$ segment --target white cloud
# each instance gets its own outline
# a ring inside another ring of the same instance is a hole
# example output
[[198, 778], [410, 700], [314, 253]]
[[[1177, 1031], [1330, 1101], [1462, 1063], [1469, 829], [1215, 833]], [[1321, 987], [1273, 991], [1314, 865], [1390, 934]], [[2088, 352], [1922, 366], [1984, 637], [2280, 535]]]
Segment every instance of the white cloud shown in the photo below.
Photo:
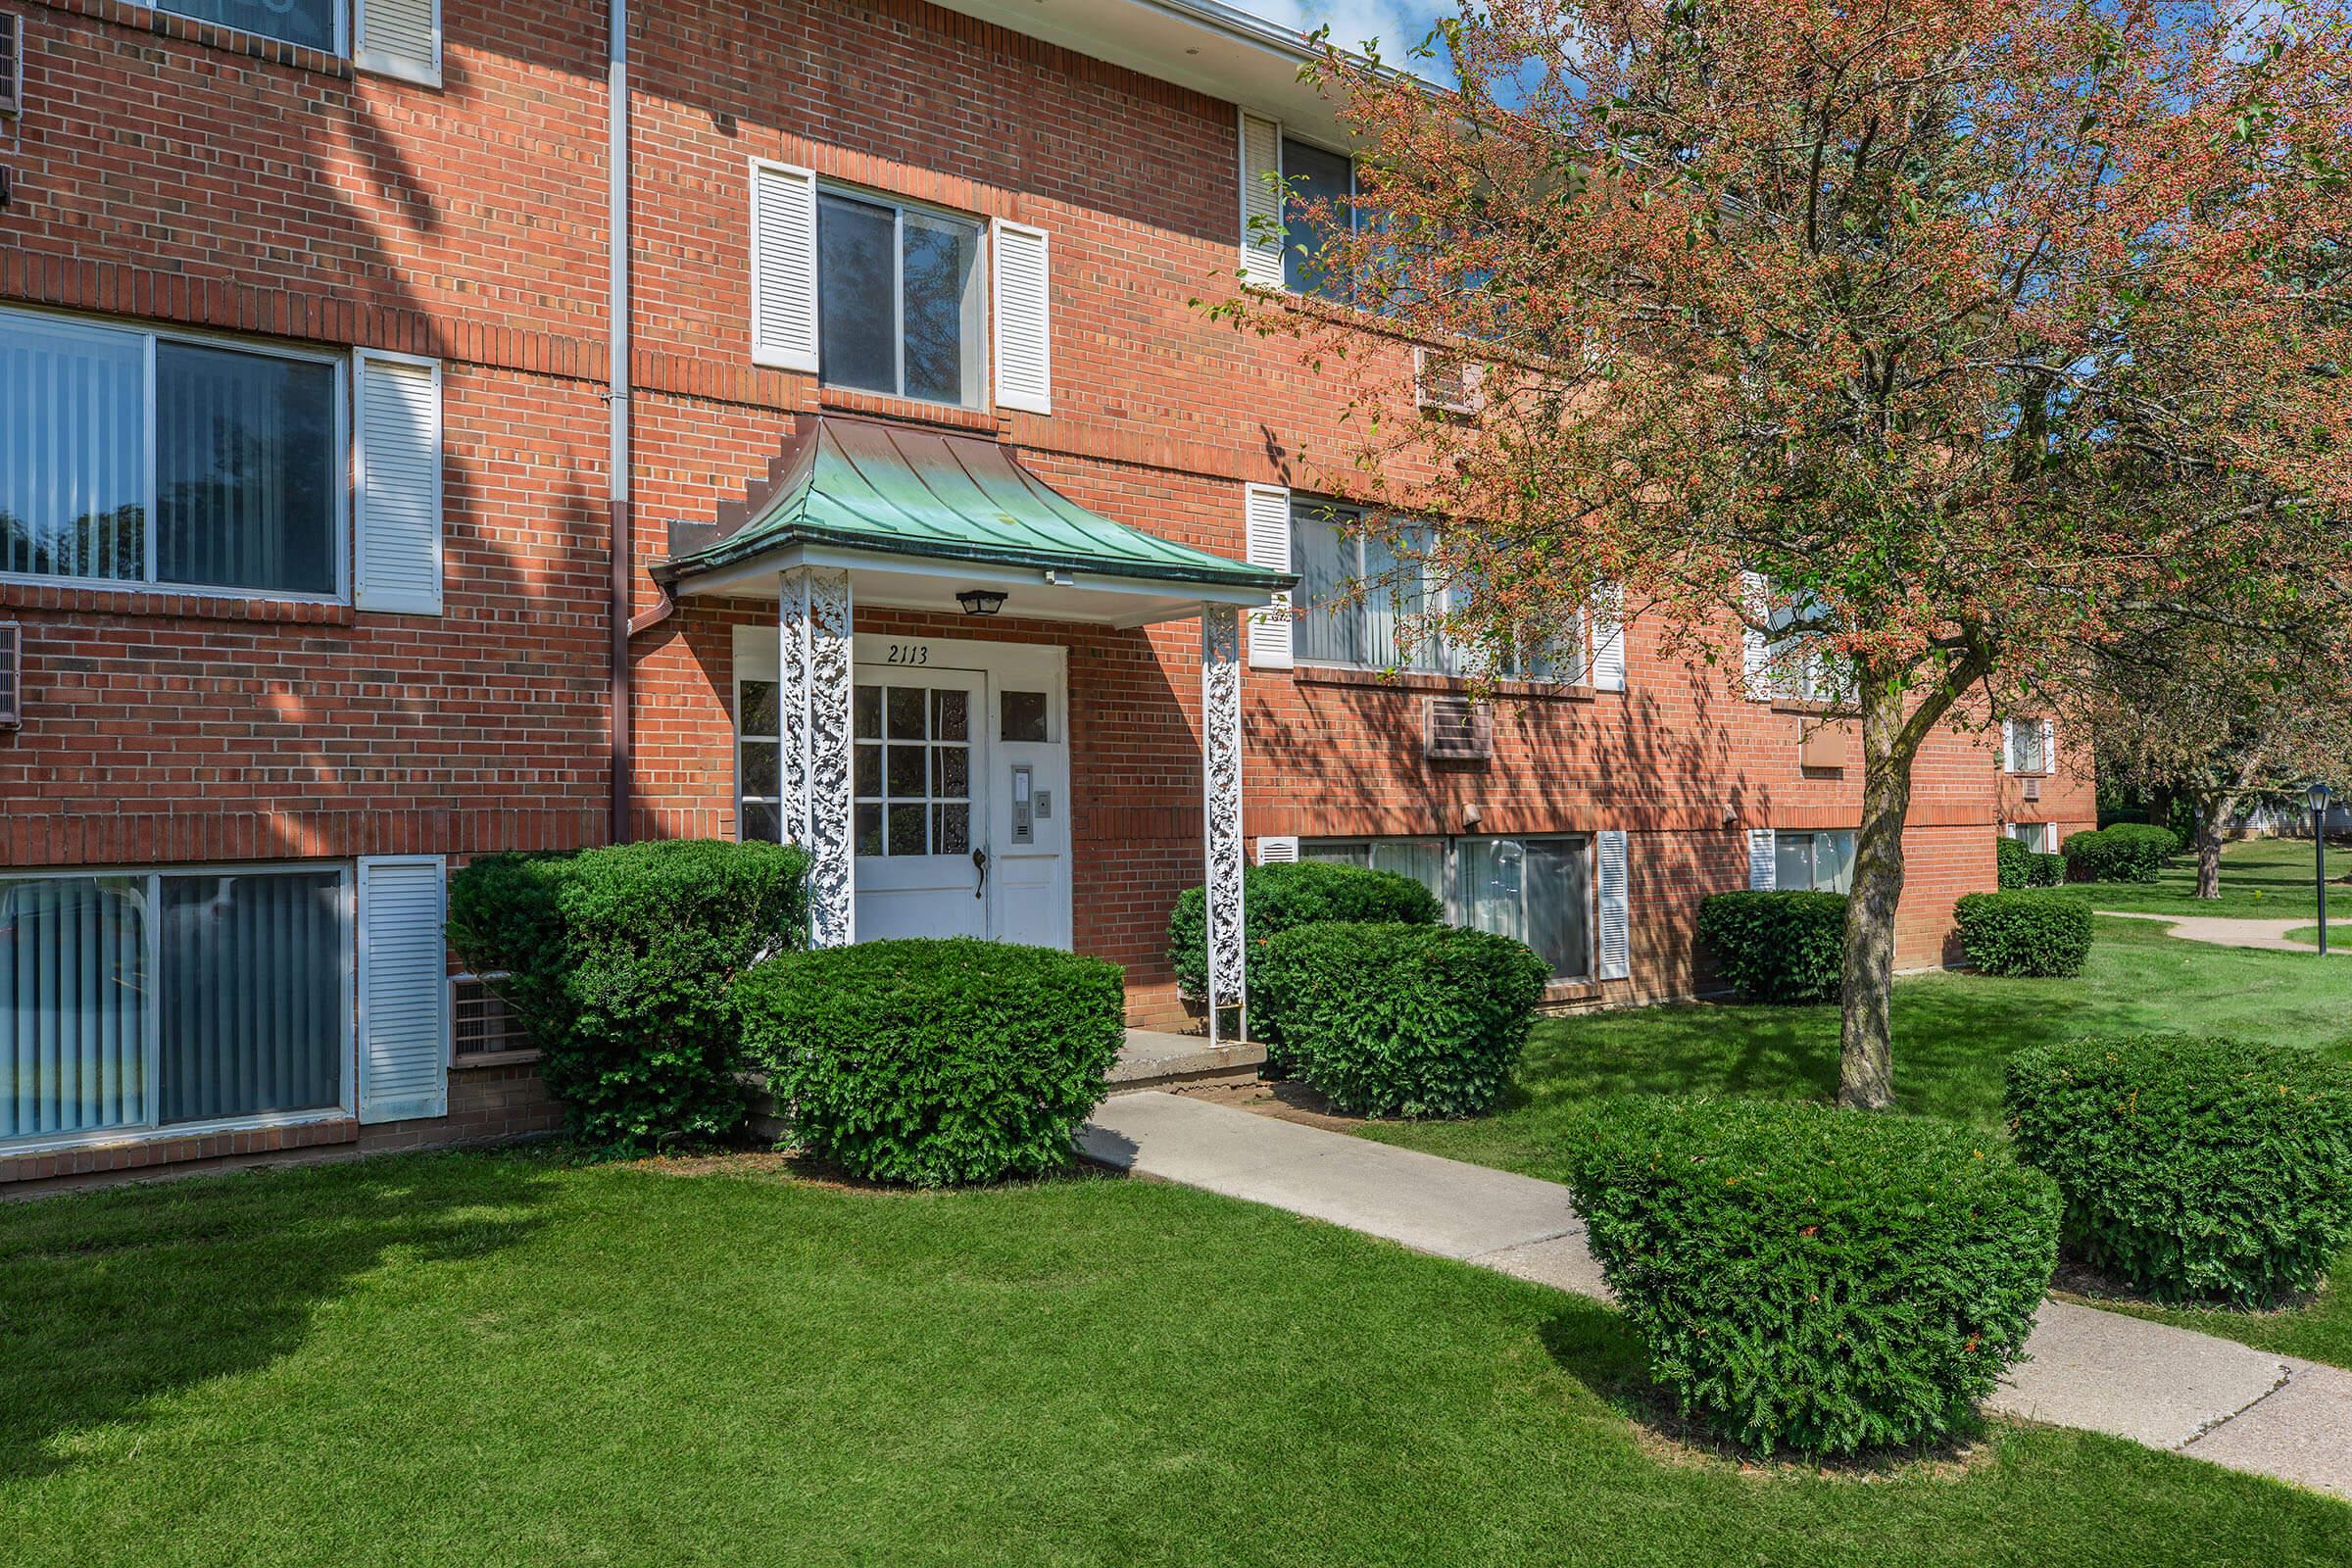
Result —
[[1434, 25], [1439, 7], [1431, 0], [1233, 0], [1240, 8], [1306, 33], [1328, 23], [1332, 40], [1343, 47], [1359, 50], [1368, 40], [1377, 39], [1384, 57], [1397, 64], [1404, 63], [1406, 52], [1424, 38]]

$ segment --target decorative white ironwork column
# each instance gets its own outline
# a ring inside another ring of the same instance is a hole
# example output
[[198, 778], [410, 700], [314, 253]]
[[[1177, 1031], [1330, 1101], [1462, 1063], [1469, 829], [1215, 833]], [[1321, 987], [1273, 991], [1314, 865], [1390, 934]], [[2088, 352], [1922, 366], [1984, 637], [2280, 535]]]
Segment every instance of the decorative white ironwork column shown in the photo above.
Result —
[[851, 592], [848, 571], [796, 566], [782, 574], [780, 592], [780, 643], [781, 811], [784, 837], [809, 853], [810, 941], [814, 947], [846, 946], [854, 941], [854, 900], [852, 768], [853, 637]]
[[1202, 711], [1206, 869], [1205, 886], [1209, 1036], [1212, 1048], [1221, 1041], [1221, 1009], [1229, 1004], [1241, 1009], [1241, 1037], [1247, 1039], [1243, 825], [1242, 818], [1241, 637], [1239, 612], [1228, 605], [1202, 607]]

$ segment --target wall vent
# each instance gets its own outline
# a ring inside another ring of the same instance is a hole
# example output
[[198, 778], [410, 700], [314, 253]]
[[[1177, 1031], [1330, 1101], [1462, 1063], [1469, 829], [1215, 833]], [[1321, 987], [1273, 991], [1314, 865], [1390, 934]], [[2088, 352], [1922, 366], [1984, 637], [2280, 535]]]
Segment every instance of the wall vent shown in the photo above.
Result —
[[2041, 797], [2041, 789], [2042, 781], [2040, 776], [2029, 776], [2023, 778], [2023, 799], [2028, 802], [2038, 802]]
[[24, 19], [12, 13], [0, 13], [0, 114], [21, 114], [24, 107]]
[[1493, 757], [1493, 728], [1491, 704], [1462, 697], [1432, 696], [1425, 699], [1425, 757], [1432, 761], [1485, 761]]
[[15, 729], [22, 725], [24, 704], [22, 630], [17, 622], [0, 622], [0, 729]]
[[1424, 347], [1415, 347], [1415, 407], [1455, 416], [1475, 416], [1483, 406], [1484, 367], [1454, 355]]
[[487, 981], [506, 978], [505, 974], [480, 978], [470, 975], [457, 975], [451, 981], [452, 1054], [460, 1058], [523, 1052], [534, 1049], [516, 1016]]

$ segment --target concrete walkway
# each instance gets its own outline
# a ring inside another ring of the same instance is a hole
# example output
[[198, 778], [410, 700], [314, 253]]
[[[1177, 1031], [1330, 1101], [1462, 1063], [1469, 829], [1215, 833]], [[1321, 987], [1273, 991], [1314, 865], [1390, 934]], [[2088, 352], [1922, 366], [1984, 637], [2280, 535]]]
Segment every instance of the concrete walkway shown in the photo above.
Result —
[[[1106, 1100], [1080, 1137], [1084, 1153], [1102, 1164], [1297, 1212], [1431, 1253], [1604, 1300], [1608, 1296], [1566, 1187], [1169, 1094], [1147, 1092]], [[2031, 1357], [1988, 1404], [1998, 1413], [2101, 1432], [2352, 1498], [2352, 1372], [2261, 1352], [2231, 1342], [2055, 1299], [2044, 1303], [2028, 1347]]]
[[1267, 1059], [1264, 1046], [1228, 1041], [1212, 1048], [1205, 1036], [1129, 1028], [1119, 1058], [1106, 1076], [1112, 1093], [1123, 1093], [1138, 1087], [1197, 1081], [1250, 1074]]
[[[2227, 947], [2310, 954], [2318, 952], [2315, 944], [2285, 939], [2288, 931], [2316, 926], [2317, 914], [2292, 918], [2250, 918], [2164, 914], [2142, 911], [2093, 910], [2100, 917], [2143, 919], [2165, 923], [2175, 938]], [[2342, 937], [2352, 936], [2352, 931], [2338, 933], [2330, 920], [2330, 956], [2343, 951]]]

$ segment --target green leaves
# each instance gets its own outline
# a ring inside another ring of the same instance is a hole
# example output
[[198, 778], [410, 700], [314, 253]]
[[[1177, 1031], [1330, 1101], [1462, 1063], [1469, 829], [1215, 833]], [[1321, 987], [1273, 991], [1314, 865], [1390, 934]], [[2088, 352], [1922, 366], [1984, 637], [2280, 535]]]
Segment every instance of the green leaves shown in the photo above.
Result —
[[1714, 957], [1717, 973], [1746, 1000], [1779, 1004], [1805, 1004], [1833, 999], [1840, 993], [1847, 899], [1841, 894], [1808, 891], [1740, 891], [1708, 896], [1701, 902], [1697, 929], [1699, 944]]
[[2071, 978], [2082, 974], [2093, 942], [2090, 902], [2077, 894], [2049, 891], [2010, 891], [1965, 895], [1956, 903], [1955, 915], [1968, 962], [1981, 973], [1998, 976]]

